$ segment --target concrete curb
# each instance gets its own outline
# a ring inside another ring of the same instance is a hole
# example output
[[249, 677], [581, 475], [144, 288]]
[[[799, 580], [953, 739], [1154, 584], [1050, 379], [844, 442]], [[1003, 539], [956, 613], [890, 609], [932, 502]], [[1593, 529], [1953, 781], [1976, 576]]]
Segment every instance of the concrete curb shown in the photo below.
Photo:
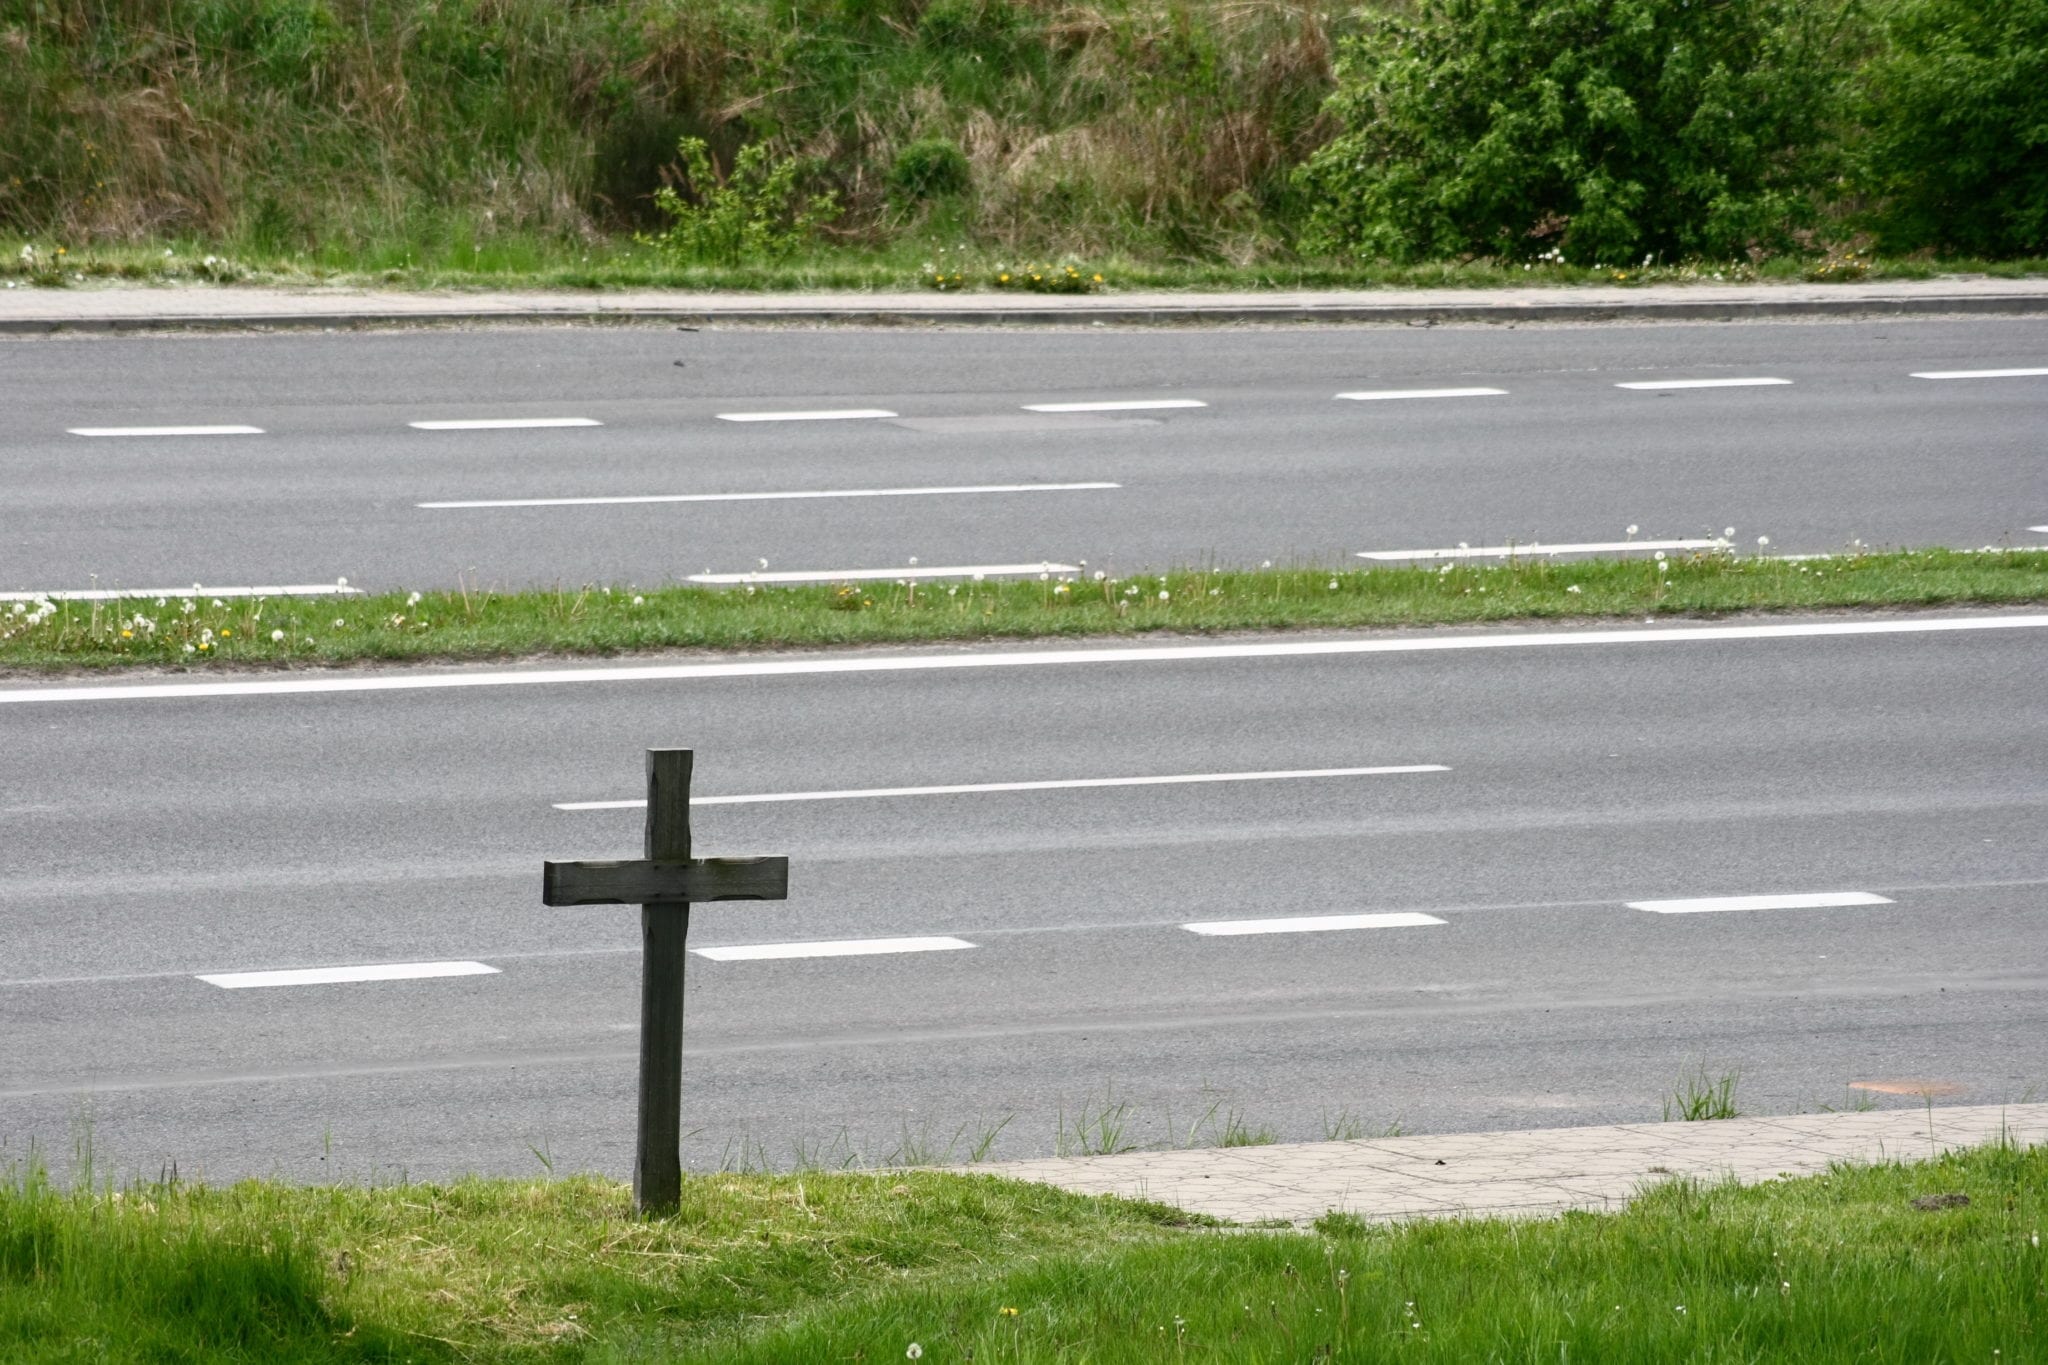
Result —
[[1543, 303], [1515, 302], [1398, 303], [1120, 305], [1111, 301], [1056, 306], [922, 307], [838, 305], [786, 307], [594, 307], [468, 308], [453, 306], [410, 311], [307, 309], [297, 311], [0, 317], [0, 335], [221, 330], [248, 331], [556, 323], [869, 326], [1222, 325], [1253, 323], [1333, 323], [1426, 326], [1440, 323], [1649, 322], [1741, 321], [1758, 319], [1992, 315], [2015, 316], [2048, 315], [2048, 293], [1857, 296], [1838, 298], [1660, 300]]

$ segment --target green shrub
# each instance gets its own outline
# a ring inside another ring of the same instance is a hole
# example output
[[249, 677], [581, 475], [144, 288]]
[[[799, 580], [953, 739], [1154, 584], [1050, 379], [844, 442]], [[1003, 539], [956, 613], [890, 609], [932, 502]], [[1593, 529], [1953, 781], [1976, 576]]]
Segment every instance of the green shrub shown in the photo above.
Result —
[[1865, 187], [1880, 200], [1872, 219], [1884, 248], [1898, 250], [1933, 247], [1986, 258], [2048, 252], [2048, 0], [1896, 0], [1884, 13], [1885, 48], [1864, 70], [1858, 87], [1860, 113], [1870, 133], [1863, 160]]
[[656, 208], [670, 220], [670, 227], [652, 242], [674, 257], [694, 263], [734, 265], [785, 258], [810, 239], [816, 229], [837, 216], [836, 202], [830, 193], [803, 199], [795, 185], [799, 164], [790, 158], [771, 161], [767, 149], [758, 143], [740, 149], [723, 180], [715, 172], [707, 144], [700, 138], [684, 137], [677, 145], [685, 164], [691, 200], [665, 185], [654, 194]]
[[1835, 160], [1826, 139], [1842, 85], [1837, 0], [1425, 0], [1413, 17], [1369, 12], [1358, 35], [1344, 43], [1327, 112], [1343, 130], [1308, 161], [1296, 178], [1315, 198], [1305, 239], [1310, 249], [1397, 260], [1478, 255], [1528, 259], [1558, 248], [1573, 263], [1622, 263], [1645, 255], [1729, 257], [1754, 246], [1777, 248], [1816, 217], [1816, 201]]
[[944, 139], [923, 139], [906, 145], [895, 157], [890, 173], [891, 190], [899, 200], [911, 202], [967, 193], [972, 187], [971, 170], [966, 156], [955, 143]]

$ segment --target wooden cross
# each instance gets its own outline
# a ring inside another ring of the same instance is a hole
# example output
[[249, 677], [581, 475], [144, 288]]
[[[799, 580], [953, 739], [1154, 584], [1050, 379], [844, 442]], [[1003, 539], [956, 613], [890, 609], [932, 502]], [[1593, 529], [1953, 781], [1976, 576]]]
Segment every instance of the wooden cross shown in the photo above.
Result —
[[640, 903], [644, 943], [637, 1137], [634, 1177], [635, 1203], [642, 1214], [673, 1214], [680, 1201], [680, 1118], [685, 949], [690, 903], [722, 900], [779, 900], [787, 898], [787, 858], [692, 859], [688, 799], [694, 753], [686, 749], [647, 752], [648, 801], [642, 861], [544, 863], [543, 902], [550, 906]]

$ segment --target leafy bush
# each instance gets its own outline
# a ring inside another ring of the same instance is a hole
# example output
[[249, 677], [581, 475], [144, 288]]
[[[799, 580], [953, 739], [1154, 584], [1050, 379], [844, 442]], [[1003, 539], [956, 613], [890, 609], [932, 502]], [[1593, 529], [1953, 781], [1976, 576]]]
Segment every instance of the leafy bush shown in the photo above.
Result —
[[1864, 70], [1859, 84], [1860, 112], [1870, 134], [1864, 158], [1865, 185], [1881, 202], [1873, 217], [1882, 245], [1892, 249], [1936, 247], [1987, 258], [2048, 252], [2048, 0], [1899, 0], [1884, 11], [1886, 47]]
[[1309, 249], [1396, 260], [1483, 255], [1527, 259], [1556, 248], [1573, 263], [1621, 262], [1647, 254], [1729, 257], [1753, 246], [1777, 247], [1816, 216], [1815, 198], [1836, 160], [1826, 136], [1840, 96], [1839, 0], [1425, 0], [1413, 18], [1372, 12], [1342, 50], [1327, 112], [1344, 130], [1302, 166], [1297, 179], [1315, 198], [1305, 238]]
[[665, 185], [655, 192], [655, 207], [670, 220], [670, 227], [652, 241], [669, 254], [690, 262], [732, 265], [787, 257], [837, 214], [836, 200], [829, 194], [802, 199], [795, 184], [799, 163], [787, 158], [771, 162], [766, 148], [757, 143], [739, 150], [728, 177], [718, 178], [706, 142], [686, 136], [677, 145], [685, 165], [691, 201]]
[[971, 168], [964, 152], [953, 142], [943, 139], [923, 139], [907, 145], [895, 157], [890, 173], [891, 188], [897, 198], [906, 201], [916, 201], [966, 193], [972, 186]]

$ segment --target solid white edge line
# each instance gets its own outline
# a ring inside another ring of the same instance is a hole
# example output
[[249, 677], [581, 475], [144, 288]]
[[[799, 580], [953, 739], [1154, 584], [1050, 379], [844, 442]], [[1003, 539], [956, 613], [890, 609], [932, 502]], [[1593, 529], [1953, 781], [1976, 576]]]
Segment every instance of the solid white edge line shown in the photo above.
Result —
[[1933, 372], [1914, 372], [1910, 377], [1932, 380], [1952, 380], [2048, 376], [2048, 368], [2016, 368], [1967, 371]]
[[1132, 411], [1206, 408], [1208, 404], [1200, 400], [1184, 399], [1165, 399], [1161, 400], [1117, 400], [1049, 403], [1022, 405], [1022, 410], [1040, 413], [1080, 413], [1114, 411]]
[[1184, 923], [1180, 928], [1204, 936], [1230, 936], [1442, 925], [1448, 921], [1421, 912], [1391, 912]]
[[412, 428], [427, 431], [484, 430], [595, 427], [603, 425], [599, 420], [579, 417], [554, 418], [462, 419], [414, 421], [407, 424]]
[[335, 967], [200, 974], [196, 979], [226, 989], [349, 983], [497, 974], [500, 969], [477, 961], [436, 961]]
[[1047, 562], [1028, 564], [908, 567], [892, 569], [878, 569], [720, 573], [701, 573], [687, 576], [686, 582], [710, 585], [877, 581], [983, 576], [988, 577], [1013, 577], [1039, 573], [1078, 573], [1079, 566]]
[[[727, 805], [944, 795], [1151, 786], [1432, 773], [1451, 771], [1446, 765], [1426, 764], [1391, 766], [1058, 780], [691, 797], [691, 806]], [[564, 811], [583, 811], [645, 808], [645, 799], [553, 803], [553, 808]]]
[[2048, 525], [2040, 525], [2038, 526], [2032, 526], [2027, 528], [2029, 532], [2036, 533], [2048, 533]]
[[548, 669], [497, 669], [483, 672], [361, 673], [343, 677], [266, 678], [256, 680], [14, 688], [0, 691], [0, 703], [161, 700], [220, 697], [431, 690], [451, 688], [559, 685], [1085, 665], [1147, 664], [1562, 647], [1648, 645], [2037, 629], [2048, 627], [2048, 613], [1941, 618], [1912, 617], [1761, 624], [1507, 632], [1443, 636], [1417, 633], [1362, 639], [1034, 650], [992, 650], [937, 654], [866, 653], [791, 659], [763, 658], [746, 661]]
[[199, 426], [104, 427], [72, 428], [67, 430], [68, 434], [89, 437], [120, 437], [197, 436], [265, 434], [262, 428], [245, 425], [203, 425]]
[[1661, 390], [1728, 388], [1790, 385], [1794, 382], [1787, 379], [1768, 377], [1646, 381], [1623, 382], [1615, 384], [1617, 388], [1642, 391]]
[[891, 418], [898, 416], [894, 411], [880, 409], [847, 409], [843, 410], [823, 410], [735, 413], [716, 413], [717, 420], [740, 423], [784, 421], [810, 421]]
[[1815, 893], [1774, 894], [1626, 902], [1628, 908], [1664, 914], [1674, 914], [1785, 909], [1830, 908], [1893, 904], [1889, 898], [1866, 892], [1822, 892]]
[[1355, 557], [1379, 561], [1549, 555], [1576, 553], [1610, 553], [1683, 549], [1726, 549], [1732, 544], [1724, 538], [1549, 544], [1534, 542], [1522, 545], [1383, 551], [1355, 552]]
[[768, 960], [859, 956], [968, 949], [977, 946], [965, 940], [948, 936], [911, 937], [741, 945], [691, 949], [694, 954], [716, 961]]
[[1342, 392], [1333, 396], [1336, 400], [1371, 401], [1491, 396], [1506, 396], [1508, 391], [1487, 387], [1367, 391]]
[[346, 596], [362, 595], [363, 590], [334, 584], [221, 587], [202, 587], [70, 590], [46, 592], [0, 592], [0, 601], [123, 601], [128, 600], [213, 597], [228, 598]]
[[784, 491], [700, 494], [638, 495], [426, 502], [415, 504], [420, 509], [457, 509], [733, 502], [925, 496], [1112, 490], [1123, 487], [1118, 483], [1102, 481], [1085, 482], [916, 487], [869, 489]]

